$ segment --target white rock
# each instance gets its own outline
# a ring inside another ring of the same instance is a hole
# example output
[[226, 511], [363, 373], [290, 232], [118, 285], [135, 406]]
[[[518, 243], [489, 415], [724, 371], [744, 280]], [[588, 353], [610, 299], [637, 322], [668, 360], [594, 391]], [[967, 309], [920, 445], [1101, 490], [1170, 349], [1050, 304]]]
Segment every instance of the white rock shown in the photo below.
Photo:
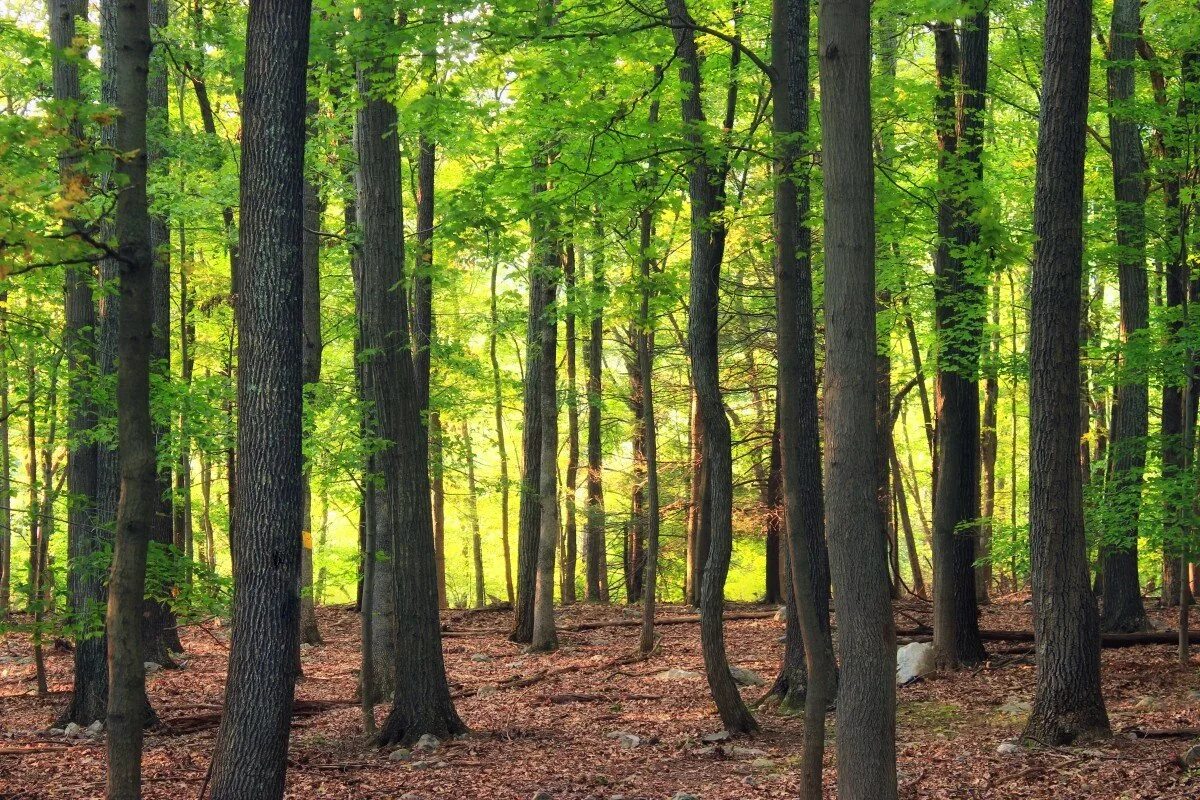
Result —
[[655, 675], [656, 679], [664, 681], [675, 680], [690, 680], [697, 679], [701, 677], [700, 673], [688, 670], [677, 668], [671, 668]]
[[433, 751], [437, 749], [440, 745], [440, 741], [436, 736], [427, 733], [422, 735], [413, 747], [414, 750]]
[[87, 725], [86, 732], [87, 734], [94, 737], [99, 735], [103, 729], [103, 724], [100, 720], [96, 720], [88, 726]]
[[898, 685], [905, 685], [927, 675], [932, 674], [935, 670], [935, 663], [933, 647], [930, 643], [913, 642], [898, 648], [897, 655], [896, 681]]
[[775, 767], [775, 763], [771, 758], [760, 757], [752, 760], [750, 764], [752, 767], [760, 769], [770, 769]]
[[744, 668], [736, 666], [730, 666], [729, 670], [736, 683], [742, 686], [747, 686], [762, 687], [766, 685], [765, 680], [754, 671]]
[[998, 746], [996, 752], [1000, 755], [1015, 755], [1020, 753], [1022, 749], [1017, 743], [1010, 741], [1005, 741]]
[[777, 622], [786, 622], [787, 608], [785, 604], [784, 606], [780, 606], [775, 615], [774, 620]]
[[747, 758], [763, 757], [767, 755], [766, 751], [756, 748], [734, 747], [729, 750], [733, 756]]

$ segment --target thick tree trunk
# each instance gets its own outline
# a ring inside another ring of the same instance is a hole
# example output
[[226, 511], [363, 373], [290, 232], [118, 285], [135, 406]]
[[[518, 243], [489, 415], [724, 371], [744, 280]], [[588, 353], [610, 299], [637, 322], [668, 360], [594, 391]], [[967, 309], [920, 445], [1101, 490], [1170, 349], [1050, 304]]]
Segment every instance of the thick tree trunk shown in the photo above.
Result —
[[972, 274], [976, 269], [964, 262], [957, 235], [970, 211], [960, 199], [968, 187], [961, 176], [965, 159], [958, 152], [960, 135], [956, 111], [961, 64], [956, 30], [951, 23], [939, 22], [934, 27], [938, 89], [934, 107], [938, 142], [938, 241], [934, 259], [936, 316], [939, 345], [936, 395], [938, 400], [933, 532], [934, 574], [934, 646], [939, 666], [952, 669], [980, 663], [986, 656], [978, 631], [974, 562], [980, 512], [980, 431], [978, 382], [979, 350], [984, 310], [981, 283]]
[[1083, 178], [1090, 44], [1091, 0], [1047, 0], [1041, 124], [1038, 141], [1034, 223], [1036, 240], [1030, 299], [1030, 540], [1037, 661], [1037, 682], [1033, 709], [1023, 736], [1053, 746], [1108, 732], [1108, 720], [1101, 692], [1098, 612], [1089, 582], [1077, 449], [1080, 413], [1079, 354], [1078, 338], [1082, 273]]
[[592, 282], [587, 360], [587, 388], [588, 410], [587, 455], [588, 459], [587, 480], [586, 582], [586, 599], [591, 602], [607, 602], [609, 598], [608, 585], [603, 486], [602, 415], [602, 361], [604, 326], [603, 308], [607, 292], [605, 283], [603, 231], [597, 220], [596, 229], [597, 239], [591, 259], [592, 267]]
[[1120, 301], [1120, 337], [1125, 356], [1119, 364], [1111, 426], [1109, 473], [1105, 488], [1106, 505], [1116, 510], [1101, 546], [1103, 586], [1101, 629], [1112, 632], [1131, 632], [1149, 627], [1143, 604], [1138, 569], [1138, 529], [1148, 430], [1148, 383], [1143, 367], [1129, 362], [1128, 347], [1142, 336], [1149, 323], [1149, 302], [1146, 265], [1145, 168], [1139, 125], [1129, 109], [1135, 90], [1134, 62], [1140, 27], [1140, 3], [1136, 0], [1116, 0], [1112, 9], [1107, 72], [1110, 135], [1116, 217], [1116, 254]]
[[536, 652], [550, 651], [557, 647], [554, 616], [555, 554], [560, 534], [558, 507], [558, 480], [557, 330], [556, 311], [560, 249], [552, 231], [551, 222], [543, 217], [535, 227], [535, 240], [541, 243], [540, 263], [534, 267], [542, 273], [544, 315], [540, 321], [540, 364], [538, 408], [540, 413], [541, 448], [539, 456], [538, 493], [540, 509], [532, 626], [529, 650]]
[[251, 8], [247, 26], [246, 77], [240, 206], [239, 247], [243, 260], [237, 283], [240, 341], [238, 353], [238, 494], [231, 540], [236, 593], [225, 702], [212, 765], [213, 800], [278, 800], [284, 793], [291, 714], [298, 661], [299, 591], [305, 487], [302, 450], [305, 357], [304, 326], [304, 198], [305, 98], [310, 10], [282, 0], [260, 0]]
[[142, 616], [148, 544], [161, 503], [156, 477], [156, 454], [150, 410], [150, 369], [153, 310], [154, 256], [151, 243], [146, 174], [147, 77], [151, 44], [148, 5], [137, 3], [114, 3], [106, 45], [112, 47], [117, 120], [115, 140], [116, 152], [133, 154], [116, 162], [123, 189], [117, 194], [115, 231], [119, 260], [121, 298], [118, 327], [117, 409], [120, 485], [107, 613], [109, 689], [107, 716], [107, 800], [136, 800], [140, 798], [143, 727], [152, 715], [145, 697], [142, 643]]
[[[356, 142], [359, 160], [357, 211], [362, 244], [359, 254], [362, 281], [362, 331], [364, 352], [373, 353], [366, 365], [378, 434], [387, 444], [375, 456], [382, 479], [376, 498], [376, 536], [385, 542], [390, 539], [392, 603], [396, 630], [394, 672], [396, 676], [393, 707], [378, 736], [381, 744], [413, 742], [426, 732], [443, 738], [466, 730], [452, 704], [443, 660], [438, 612], [437, 582], [425, 427], [422, 423], [414, 364], [409, 352], [408, 309], [404, 290], [402, 209], [399, 193], [400, 162], [396, 132], [397, 113], [391, 102], [378, 96], [371, 77], [382, 67], [388, 73], [395, 67], [394, 57], [358, 64], [358, 88], [363, 100], [357, 115]], [[381, 19], [366, 23], [391, 24]]]
[[[823, 796], [822, 781], [826, 710], [835, 697], [836, 669], [829, 620], [829, 567], [825, 536], [812, 282], [809, 169], [809, 40], [809, 0], [774, 0], [772, 18], [772, 52], [776, 72], [773, 127], [775, 138], [774, 260], [778, 341], [778, 426], [790, 590], [788, 627], [799, 626], [805, 660], [804, 743], [800, 795], [805, 800], [819, 800]], [[790, 673], [783, 699], [790, 702], [798, 693], [798, 664], [788, 669], [787, 658], [798, 655], [793, 641], [785, 653], [784, 673]]]
[[895, 751], [895, 636], [888, 592], [886, 543], [874, 498], [875, 481], [874, 370], [875, 342], [873, 164], [871, 140], [869, 3], [865, 0], [825, 0], [819, 8], [819, 66], [821, 97], [828, 99], [821, 106], [825, 199], [825, 431], [827, 536], [839, 626], [841, 665], [837, 720], [838, 797], [842, 800], [887, 800], [897, 798]]
[[732, 486], [731, 433], [719, 383], [718, 320], [720, 273], [727, 231], [724, 222], [726, 161], [724, 156], [714, 157], [701, 132], [705, 124], [701, 83], [701, 60], [695, 41], [694, 23], [684, 0], [668, 0], [667, 7], [675, 40], [683, 92], [681, 108], [687, 143], [694, 153], [689, 176], [689, 195], [691, 202], [691, 266], [688, 344], [692, 375], [704, 431], [703, 451], [707, 472], [707, 501], [710, 510], [699, 526], [708, 530], [709, 546], [700, 588], [701, 640], [708, 683], [725, 729], [733, 733], [749, 732], [759, 727], [742, 699], [728, 667], [723, 628], [724, 586], [732, 551]]

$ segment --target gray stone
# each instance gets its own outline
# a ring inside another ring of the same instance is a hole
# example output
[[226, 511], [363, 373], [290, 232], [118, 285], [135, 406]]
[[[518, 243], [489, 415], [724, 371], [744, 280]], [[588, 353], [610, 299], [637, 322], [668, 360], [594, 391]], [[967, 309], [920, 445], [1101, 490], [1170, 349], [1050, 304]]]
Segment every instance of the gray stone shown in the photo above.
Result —
[[787, 614], [787, 608], [785, 604], [784, 606], [780, 606], [775, 615], [773, 619], [777, 622], [785, 622]]
[[656, 679], [664, 681], [693, 680], [701, 677], [700, 673], [688, 670], [677, 668], [671, 668], [655, 675]]
[[730, 737], [730, 733], [726, 730], [722, 730], [716, 732], [708, 733], [701, 736], [701, 741], [708, 743], [713, 743], [727, 741]]
[[411, 751], [406, 748], [397, 748], [388, 755], [388, 759], [391, 761], [397, 761], [406, 760], [411, 757]]
[[671, 800], [699, 800], [699, 798], [695, 795], [685, 791], [680, 791], [672, 796]]
[[929, 643], [913, 642], [898, 648], [897, 653], [896, 681], [898, 685], [905, 685], [933, 673], [936, 668], [933, 646]]
[[474, 653], [470, 658], [471, 661], [479, 663], [485, 663], [490, 662], [493, 660], [491, 656], [485, 653]]
[[730, 666], [730, 672], [736, 683], [742, 686], [762, 687], [766, 685], [765, 681], [762, 677], [752, 670], [736, 666]]
[[641, 739], [638, 735], [625, 731], [611, 731], [605, 735], [609, 738], [617, 740], [621, 748], [626, 749], [633, 749], [637, 747], [641, 744]]
[[1006, 756], [1019, 754], [1023, 751], [1020, 745], [1012, 741], [1004, 741], [996, 749], [997, 754]]
[[1032, 703], [1014, 698], [1010, 698], [1002, 705], [997, 709], [1001, 713], [1015, 715], [1029, 714], [1032, 710]]
[[64, 729], [64, 734], [69, 737], [78, 737], [84, 735], [84, 728], [74, 722], [69, 722]]
[[1195, 767], [1200, 766], [1200, 745], [1194, 745], [1187, 750], [1181, 757], [1183, 763], [1188, 769]]
[[93, 737], [99, 736], [103, 729], [103, 723], [99, 720], [94, 720], [86, 729], [86, 734]]
[[771, 758], [760, 757], [752, 760], [750, 764], [752, 767], [760, 769], [770, 769], [775, 767], [775, 763]]
[[47, 734], [54, 736], [61, 736], [65, 734], [65, 730], [62, 728], [51, 728], [47, 730]]
[[413, 747], [414, 750], [427, 751], [435, 751], [440, 745], [440, 741], [436, 736], [427, 733], [422, 735]]
[[1135, 703], [1133, 707], [1140, 710], [1153, 710], [1158, 708], [1159, 704], [1157, 699], [1149, 696], [1143, 696]]
[[734, 747], [730, 749], [730, 753], [735, 757], [750, 758], [765, 756], [767, 755], [765, 751], [757, 748]]
[[162, 669], [162, 665], [155, 662], [144, 662], [144, 672], [147, 674], [152, 674], [157, 672]]
[[499, 690], [497, 686], [493, 684], [488, 684], [480, 687], [476, 693], [476, 697], [485, 698], [497, 694]]

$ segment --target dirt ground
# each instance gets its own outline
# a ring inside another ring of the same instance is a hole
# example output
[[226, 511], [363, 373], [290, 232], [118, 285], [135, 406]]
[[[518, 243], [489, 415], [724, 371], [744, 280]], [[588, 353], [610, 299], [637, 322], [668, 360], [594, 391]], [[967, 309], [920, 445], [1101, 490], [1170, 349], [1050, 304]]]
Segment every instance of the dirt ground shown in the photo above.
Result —
[[[320, 702], [293, 723], [288, 798], [526, 798], [545, 791], [555, 800], [664, 800], [684, 791], [704, 800], [751, 800], [796, 796], [802, 720], [760, 711], [761, 734], [712, 746], [700, 738], [721, 728], [702, 676], [663, 680], [659, 674], [671, 668], [703, 673], [697, 627], [694, 623], [661, 626], [662, 646], [649, 661], [617, 663], [637, 645], [637, 627], [610, 626], [562, 632], [560, 649], [551, 655], [525, 655], [505, 638], [511, 619], [507, 612], [447, 613], [446, 661], [460, 713], [473, 732], [432, 752], [397, 760], [364, 745], [359, 708], [354, 705], [359, 618], [348, 608], [324, 608], [319, 613], [325, 645], [305, 648], [298, 698]], [[1104, 650], [1104, 689], [1115, 737], [1096, 746], [998, 754], [997, 745], [1020, 731], [1035, 683], [1029, 645], [997, 644], [991, 664], [977, 670], [925, 680], [899, 689], [898, 763], [901, 798], [1200, 799], [1200, 770], [1185, 771], [1179, 756], [1200, 737], [1135, 738], [1131, 731], [1200, 729], [1200, 658], [1181, 668], [1171, 646], [1144, 646]], [[59, 649], [48, 654], [51, 696], [37, 698], [28, 637], [10, 634], [0, 640], [0, 800], [63, 800], [103, 796], [103, 741], [45, 733], [70, 690], [70, 654]], [[144, 768], [146, 798], [199, 798], [213, 744], [226, 664], [228, 631], [212, 624], [185, 629], [183, 666], [149, 675], [151, 701], [168, 726], [148, 734]], [[782, 623], [768, 617], [727, 622], [727, 643], [731, 662], [772, 680], [781, 652]], [[1029, 629], [1028, 608], [1015, 601], [985, 608], [981, 625], [991, 629]], [[560, 612], [562, 627], [637, 617], [637, 610], [580, 606]], [[930, 621], [929, 606], [913, 602], [898, 610], [898, 626]], [[826, 762], [827, 796], [834, 796], [833, 752]], [[1173, 614], [1155, 612], [1156, 621], [1169, 628]], [[744, 688], [748, 702], [759, 698], [763, 688]], [[666, 606], [660, 614], [675, 617], [685, 610]], [[640, 742], [618, 739], [615, 732], [633, 733]], [[733, 612], [765, 611], [760, 607], [737, 607]]]

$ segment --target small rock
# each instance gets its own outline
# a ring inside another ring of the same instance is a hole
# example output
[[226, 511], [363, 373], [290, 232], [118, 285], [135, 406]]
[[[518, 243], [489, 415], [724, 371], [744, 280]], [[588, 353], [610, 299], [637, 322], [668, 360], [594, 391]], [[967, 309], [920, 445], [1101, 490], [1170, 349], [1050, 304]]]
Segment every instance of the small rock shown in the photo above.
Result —
[[497, 694], [499, 690], [497, 686], [492, 684], [488, 684], [480, 687], [476, 693], [476, 697], [485, 698]]
[[713, 743], [727, 741], [730, 737], [730, 733], [726, 730], [722, 730], [717, 732], [708, 733], [701, 736], [701, 741], [708, 743]]
[[434, 766], [434, 762], [426, 760], [421, 760], [419, 761], [412, 762], [411, 767], [415, 770], [424, 770], [432, 768]]
[[656, 679], [665, 681], [672, 680], [691, 680], [701, 678], [700, 673], [688, 670], [677, 668], [671, 668], [655, 675]]
[[764, 687], [766, 684], [765, 680], [754, 671], [744, 668], [736, 666], [731, 666], [729, 670], [735, 682], [742, 686]]
[[750, 758], [765, 756], [767, 755], [765, 751], [756, 748], [734, 747], [730, 749], [730, 753], [735, 757]]
[[55, 736], [61, 736], [65, 734], [65, 730], [62, 728], [51, 728], [46, 732], [50, 735]]
[[69, 722], [64, 729], [64, 734], [69, 737], [75, 737], [82, 736], [84, 732], [84, 728], [74, 722]]
[[491, 656], [485, 653], [474, 653], [470, 658], [471, 661], [479, 663], [485, 663], [490, 662], [493, 660]]
[[671, 800], [699, 800], [699, 798], [695, 795], [685, 791], [680, 791], [672, 796]]
[[437, 768], [441, 769], [449, 766], [449, 762], [442, 760], [437, 762], [433, 765]]
[[86, 730], [87, 735], [94, 737], [99, 736], [103, 729], [103, 724], [100, 720], [96, 720], [87, 727]]
[[406, 748], [400, 748], [393, 750], [388, 756], [389, 761], [397, 761], [406, 760], [411, 757], [411, 751]]
[[1032, 711], [1032, 703], [1014, 698], [1009, 698], [1004, 704], [998, 707], [998, 711], [1005, 714], [1018, 715], [1027, 714]]
[[1022, 749], [1017, 743], [1010, 741], [1005, 741], [998, 746], [996, 752], [1000, 755], [1015, 755], [1020, 753]]
[[152, 674], [157, 672], [162, 669], [162, 665], [158, 663], [154, 662], [144, 662], [144, 672], [147, 674]]
[[422, 735], [413, 747], [414, 750], [427, 751], [435, 751], [440, 745], [440, 741], [436, 736], [427, 733]]
[[1181, 757], [1183, 763], [1188, 769], [1195, 767], [1200, 766], [1200, 745], [1194, 745], [1187, 750]]
[[932, 643], [913, 642], [898, 648], [897, 653], [896, 681], [898, 685], [905, 685], [934, 672], [936, 668], [934, 653]]
[[1155, 698], [1148, 696], [1143, 696], [1132, 706], [1136, 709], [1145, 710], [1152, 710], [1157, 708], [1159, 704]]
[[760, 769], [769, 769], [774, 768], [775, 763], [771, 758], [760, 757], [752, 760], [750, 764], [752, 767]]
[[612, 731], [605, 735], [609, 738], [617, 740], [621, 748], [626, 749], [633, 749], [639, 746], [641, 742], [641, 738], [637, 735], [626, 731]]
[[780, 606], [775, 615], [773, 619], [777, 622], [785, 622], [787, 614], [787, 608], [785, 604], [784, 606]]

